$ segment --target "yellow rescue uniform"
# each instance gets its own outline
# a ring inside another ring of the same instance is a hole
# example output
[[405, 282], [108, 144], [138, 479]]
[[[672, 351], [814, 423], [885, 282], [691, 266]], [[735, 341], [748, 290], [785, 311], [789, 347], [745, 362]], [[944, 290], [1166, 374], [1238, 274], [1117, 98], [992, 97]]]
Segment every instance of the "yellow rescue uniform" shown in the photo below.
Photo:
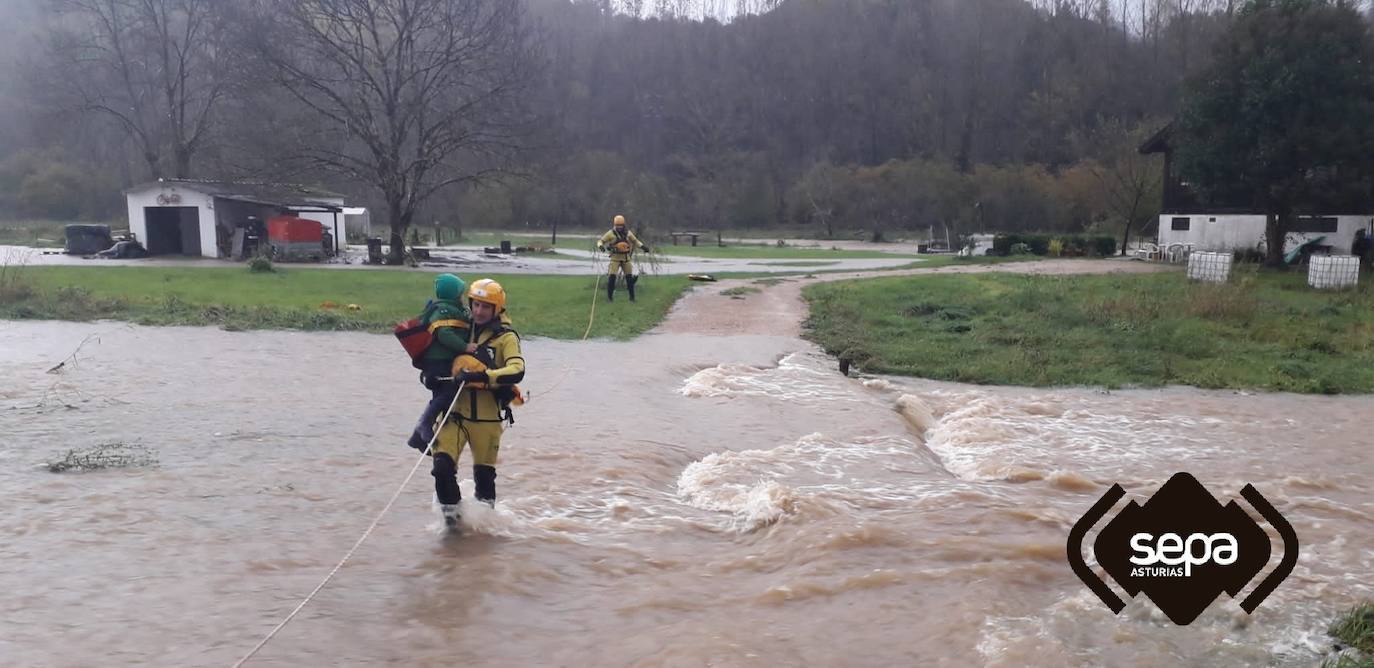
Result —
[[618, 271], [628, 278], [634, 274], [631, 258], [632, 253], [642, 248], [644, 244], [628, 229], [623, 236], [613, 229], [604, 234], [598, 241], [598, 246], [609, 252], [608, 275], [616, 275]]
[[479, 347], [488, 347], [493, 364], [486, 370], [487, 380], [484, 388], [476, 388], [465, 385], [457, 397], [448, 421], [442, 426], [438, 434], [434, 452], [447, 454], [456, 463], [465, 445], [471, 445], [474, 464], [495, 467], [497, 463], [501, 438], [508, 413], [509, 401], [504, 399], [517, 391], [513, 387], [523, 379], [525, 367], [518, 334], [497, 321], [486, 325], [474, 325], [473, 340]]

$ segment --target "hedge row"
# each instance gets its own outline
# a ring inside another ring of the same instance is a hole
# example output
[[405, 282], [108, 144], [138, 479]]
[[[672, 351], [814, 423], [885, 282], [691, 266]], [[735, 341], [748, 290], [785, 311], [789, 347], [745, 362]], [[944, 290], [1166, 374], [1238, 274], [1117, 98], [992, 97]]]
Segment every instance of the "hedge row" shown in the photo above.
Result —
[[1037, 255], [1049, 255], [1056, 247], [1060, 256], [1112, 256], [1118, 251], [1117, 240], [1111, 236], [1031, 234], [1001, 234], [995, 236], [993, 242], [993, 254], [1002, 256], [1011, 255], [1018, 244], [1024, 244], [1024, 248], [1017, 248], [1016, 250], [1029, 249], [1030, 253]]

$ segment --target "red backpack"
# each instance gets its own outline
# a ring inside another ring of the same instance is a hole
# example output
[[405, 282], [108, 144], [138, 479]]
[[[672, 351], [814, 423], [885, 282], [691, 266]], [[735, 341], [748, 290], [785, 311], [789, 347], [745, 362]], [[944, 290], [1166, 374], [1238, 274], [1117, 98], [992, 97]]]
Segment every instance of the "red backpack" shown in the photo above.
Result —
[[431, 329], [424, 324], [423, 315], [397, 324], [394, 328], [393, 333], [412, 360], [412, 366], [420, 369], [422, 357], [433, 341], [433, 335]]

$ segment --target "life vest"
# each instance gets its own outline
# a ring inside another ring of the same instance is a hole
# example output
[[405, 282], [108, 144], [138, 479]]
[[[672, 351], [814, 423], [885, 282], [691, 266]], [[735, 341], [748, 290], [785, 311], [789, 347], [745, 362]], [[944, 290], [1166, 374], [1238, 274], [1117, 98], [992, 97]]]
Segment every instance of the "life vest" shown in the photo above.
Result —
[[633, 244], [629, 240], [629, 234], [628, 230], [623, 232], [612, 230], [615, 238], [609, 245], [608, 249], [613, 253], [630, 255], [634, 248]]
[[[464, 372], [484, 372], [497, 367], [495, 350], [487, 343], [509, 333], [516, 333], [509, 325], [509, 316], [502, 312], [498, 325], [490, 331], [483, 344], [479, 344], [474, 352], [461, 354], [454, 359], [451, 373], [455, 377]], [[500, 385], [490, 386], [484, 382], [469, 382], [463, 387], [473, 390], [483, 390], [491, 393], [495, 399], [500, 416], [497, 421], [515, 423], [511, 406], [521, 406], [525, 403], [524, 396], [518, 385]], [[475, 395], [472, 400], [472, 411], [476, 412], [476, 400]], [[489, 421], [457, 416], [461, 419], [472, 419], [476, 421]]]

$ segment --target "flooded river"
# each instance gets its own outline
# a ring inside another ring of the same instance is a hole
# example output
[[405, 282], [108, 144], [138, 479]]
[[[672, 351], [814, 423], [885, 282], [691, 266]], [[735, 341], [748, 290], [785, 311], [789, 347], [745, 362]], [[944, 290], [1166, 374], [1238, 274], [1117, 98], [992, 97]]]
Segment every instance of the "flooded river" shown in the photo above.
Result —
[[[665, 330], [630, 343], [525, 341], [532, 398], [503, 442], [497, 509], [467, 508], [463, 536], [439, 533], [426, 466], [354, 559], [249, 665], [451, 665], [840, 666], [945, 665], [1307, 666], [1329, 645], [1323, 630], [1334, 614], [1374, 594], [1374, 536], [1369, 419], [1374, 400], [1182, 390], [1110, 392], [973, 387], [898, 378], [845, 378], [812, 345], [787, 335], [710, 336]], [[416, 460], [402, 442], [424, 396], [395, 341], [386, 336], [133, 327], [126, 324], [0, 323], [0, 630], [3, 664], [28, 666], [228, 666], [250, 649], [312, 589], [362, 533]], [[1190, 471], [1224, 501], [1252, 482], [1294, 524], [1303, 546], [1295, 573], [1251, 616], [1225, 595], [1189, 627], [1177, 627], [1141, 596], [1115, 617], [1071, 574], [1063, 548], [1069, 528], [1114, 481], [1141, 501], [1177, 470]], [[158, 457], [156, 466], [54, 475], [43, 466], [69, 450], [112, 442], [142, 445]], [[96, 333], [60, 374], [44, 373]]]

